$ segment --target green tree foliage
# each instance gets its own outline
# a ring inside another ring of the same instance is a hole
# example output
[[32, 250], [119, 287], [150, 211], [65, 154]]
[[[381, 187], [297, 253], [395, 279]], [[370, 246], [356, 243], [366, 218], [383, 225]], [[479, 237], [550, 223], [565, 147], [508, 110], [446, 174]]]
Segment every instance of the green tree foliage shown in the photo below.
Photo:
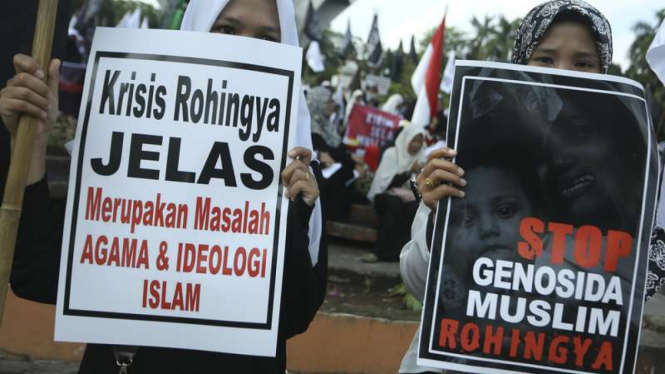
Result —
[[412, 91], [411, 84], [411, 78], [416, 68], [415, 64], [407, 55], [403, 60], [402, 72], [400, 77], [400, 81], [391, 83], [389, 91], [387, 96], [398, 93], [402, 95], [406, 103], [407, 102], [415, 102], [417, 98], [416, 93]]
[[[472, 17], [471, 23], [474, 29], [471, 35], [452, 27], [446, 27], [445, 36], [444, 57], [443, 61], [444, 67], [447, 62], [449, 53], [454, 51], [457, 59], [495, 61], [508, 62], [513, 47], [515, 36], [521, 20], [517, 19], [509, 21], [503, 15], [495, 18], [486, 16], [483, 20]], [[402, 94], [408, 100], [416, 101], [417, 96], [411, 88], [410, 79], [416, 67], [412, 65], [407, 73], [409, 68], [405, 67], [402, 78], [402, 82], [391, 90]], [[419, 44], [420, 49], [419, 55], [421, 58], [438, 27], [433, 27], [424, 35]], [[448, 95], [444, 95], [442, 105], [443, 109], [448, 107]]]
[[519, 18], [512, 21], [507, 20], [503, 15], [497, 18], [486, 16], [483, 20], [479, 20], [475, 16], [471, 19], [471, 23], [474, 29], [475, 37], [470, 40], [468, 52], [466, 58], [474, 60], [508, 62], [514, 42], [517, 30], [521, 21]]
[[[513, 47], [515, 36], [521, 20], [517, 19], [509, 21], [503, 15], [496, 17], [487, 16], [481, 20], [474, 16], [471, 20], [471, 24], [474, 30], [471, 35], [451, 27], [446, 27], [445, 44], [446, 55], [451, 51], [455, 51], [457, 59], [462, 59], [507, 62]], [[435, 27], [426, 33], [424, 38], [420, 41], [420, 46], [423, 52], [429, 43], [437, 28]]]
[[[161, 23], [161, 12], [153, 7], [154, 6], [135, 0], [104, 0], [102, 3], [102, 7], [100, 12], [97, 16], [97, 26], [107, 26], [112, 27], [116, 25], [127, 12], [134, 11], [137, 7], [141, 8], [142, 17], [148, 17], [150, 27], [157, 28]], [[86, 0], [76, 0], [72, 2], [72, 8], [76, 11], [82, 7]]]

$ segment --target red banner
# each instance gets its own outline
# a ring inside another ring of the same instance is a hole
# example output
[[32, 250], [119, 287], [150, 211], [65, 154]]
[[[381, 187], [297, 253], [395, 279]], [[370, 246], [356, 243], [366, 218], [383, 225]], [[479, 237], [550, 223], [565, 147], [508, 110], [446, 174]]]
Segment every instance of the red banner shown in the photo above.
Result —
[[344, 141], [348, 144], [364, 148], [370, 145], [382, 146], [388, 141], [394, 140], [395, 133], [399, 126], [400, 117], [396, 115], [374, 108], [355, 104], [349, 117], [349, 121]]

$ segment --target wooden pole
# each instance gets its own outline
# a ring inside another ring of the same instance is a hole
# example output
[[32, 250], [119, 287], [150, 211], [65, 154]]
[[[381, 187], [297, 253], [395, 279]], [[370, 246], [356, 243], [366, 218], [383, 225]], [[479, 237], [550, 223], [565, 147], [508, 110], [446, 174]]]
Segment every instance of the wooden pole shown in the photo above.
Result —
[[[17, 234], [22, 208], [24, 194], [36, 131], [39, 123], [39, 119], [31, 116], [23, 115], [19, 120], [16, 141], [12, 155], [0, 213], [0, 326], [4, 314], [5, 304], [14, 254]], [[32, 49], [32, 55], [40, 65], [46, 77], [47, 76], [58, 4], [58, 0], [40, 0], [38, 9]]]

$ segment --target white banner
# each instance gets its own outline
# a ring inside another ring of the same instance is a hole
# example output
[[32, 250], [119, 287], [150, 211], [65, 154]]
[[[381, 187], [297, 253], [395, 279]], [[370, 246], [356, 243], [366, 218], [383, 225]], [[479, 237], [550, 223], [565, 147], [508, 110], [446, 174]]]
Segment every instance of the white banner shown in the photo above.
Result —
[[388, 94], [390, 87], [390, 82], [391, 84], [390, 78], [369, 74], [365, 77], [363, 90], [367, 90], [371, 87], [376, 87], [379, 95], [384, 96]]
[[281, 44], [216, 34], [157, 30], [97, 29], [88, 68], [71, 169], [59, 288], [55, 339], [61, 341], [170, 347], [266, 356], [275, 356], [279, 317], [288, 199], [283, 199], [280, 174], [296, 132], [296, 120], [302, 49]]

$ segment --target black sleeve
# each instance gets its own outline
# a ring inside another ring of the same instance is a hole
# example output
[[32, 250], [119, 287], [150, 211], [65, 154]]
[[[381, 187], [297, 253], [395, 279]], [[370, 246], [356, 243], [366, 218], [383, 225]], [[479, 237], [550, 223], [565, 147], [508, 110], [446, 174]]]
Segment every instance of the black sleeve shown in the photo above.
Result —
[[[306, 205], [300, 197], [295, 203], [290, 203], [287, 228], [280, 322], [280, 334], [285, 340], [306, 331], [310, 323], [314, 318], [325, 297], [327, 285], [327, 244], [325, 240], [325, 231], [321, 236], [317, 265], [313, 267], [309, 251], [309, 237], [308, 233], [309, 221], [313, 208]], [[321, 182], [322, 178], [317, 162], [312, 162], [317, 180]]]
[[342, 142], [337, 148], [330, 147], [320, 135], [312, 133], [312, 137], [313, 145], [314, 150], [320, 153], [324, 152], [328, 153], [335, 162], [339, 162], [345, 165], [349, 165], [353, 166], [353, 161], [350, 152]]
[[350, 166], [353, 167], [354, 163], [352, 157], [351, 159], [351, 154], [344, 144], [340, 144], [337, 148], [329, 148], [329, 152], [331, 156], [336, 162], [340, 162], [346, 166]]
[[53, 208], [49, 193], [46, 177], [31, 186], [26, 187], [21, 217], [10, 279], [10, 284], [14, 293], [19, 297], [38, 302], [55, 304], [56, 300], [62, 238], [62, 217], [53, 217], [57, 215], [62, 215], [62, 211]]
[[319, 134], [313, 133], [312, 134], [312, 139], [313, 149], [317, 152], [330, 152], [330, 148], [325, 141]]
[[411, 174], [407, 172], [395, 175], [386, 190], [388, 190], [394, 187], [397, 187], [401, 186], [406, 183], [409, 179]]

